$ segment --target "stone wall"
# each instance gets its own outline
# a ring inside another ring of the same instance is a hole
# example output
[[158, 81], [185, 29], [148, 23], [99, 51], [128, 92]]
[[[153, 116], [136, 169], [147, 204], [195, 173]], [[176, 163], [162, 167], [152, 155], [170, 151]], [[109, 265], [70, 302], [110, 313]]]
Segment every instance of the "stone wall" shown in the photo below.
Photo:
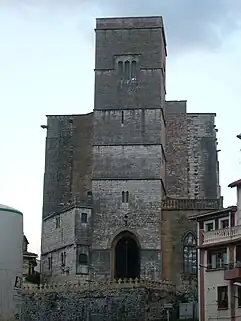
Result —
[[[141, 18], [97, 19], [96, 32], [95, 92], [95, 96], [93, 128], [93, 169], [92, 184], [94, 216], [92, 251], [92, 263], [97, 274], [102, 277], [114, 275], [114, 264], [113, 255], [115, 238], [123, 232], [130, 231], [140, 245], [141, 276], [148, 273], [154, 277], [153, 270], [159, 277], [161, 264], [160, 219], [161, 203], [165, 181], [165, 122], [164, 117], [165, 87], [165, 71], [166, 47], [162, 18]], [[129, 192], [129, 201], [122, 202], [122, 191]], [[135, 63], [135, 76], [133, 76], [131, 66]]]
[[210, 211], [221, 209], [223, 206], [222, 199], [205, 200], [177, 199], [166, 199], [162, 205], [162, 226], [161, 230], [162, 248], [162, 278], [170, 280], [180, 288], [190, 285], [195, 289], [197, 286], [197, 280], [196, 275], [184, 275], [183, 249], [184, 245], [183, 243], [184, 237], [187, 232], [192, 232], [194, 236], [197, 236], [197, 226], [195, 221], [190, 221], [189, 218], [192, 215], [196, 215]]
[[217, 178], [218, 167], [216, 130], [215, 129], [215, 118], [216, 114], [212, 113], [203, 114], [195, 113], [194, 114], [188, 113], [187, 116], [187, 131], [188, 137], [187, 141], [188, 155], [188, 178], [189, 198], [218, 198], [220, 193], [219, 190], [219, 181]]
[[[151, 259], [158, 273], [160, 270], [161, 259], [160, 236], [160, 222], [162, 186], [160, 180], [93, 180], [93, 196], [95, 211], [92, 250], [95, 253], [92, 257], [92, 264], [98, 272], [103, 271], [104, 275], [113, 276], [113, 266], [110, 266], [111, 262], [110, 255], [111, 255], [112, 243], [117, 235], [123, 231], [127, 230], [134, 234], [140, 245], [141, 253], [141, 272], [143, 277], [146, 270], [151, 273], [151, 268], [147, 269], [146, 265]], [[129, 190], [129, 203], [122, 203], [122, 191]], [[129, 216], [125, 224], [125, 215]], [[102, 260], [99, 259], [101, 253]], [[107, 251], [105, 255], [103, 251]]]
[[166, 116], [167, 126], [166, 130], [167, 136], [166, 154], [167, 160], [167, 174], [166, 178], [167, 192], [168, 196], [177, 198], [206, 199], [220, 198], [219, 175], [217, 152], [217, 144], [215, 124], [215, 113], [187, 113], [186, 106], [186, 101], [166, 101]]
[[113, 282], [81, 284], [70, 284], [56, 285], [45, 287], [38, 289], [32, 287], [24, 289], [24, 299], [22, 313], [22, 321], [47, 321], [51, 320], [66, 321], [82, 320], [101, 321], [125, 321], [160, 320], [164, 318], [164, 303], [170, 303], [175, 298], [176, 292], [175, 288], [167, 282], [152, 282], [133, 280], [124, 283], [113, 281]]
[[182, 198], [188, 198], [188, 163], [187, 140], [187, 120], [186, 105], [186, 101], [166, 101], [166, 124], [167, 122], [166, 131], [166, 156], [167, 160], [166, 167], [166, 192], [169, 197]]
[[[149, 17], [145, 18], [97, 19], [96, 28], [96, 53], [95, 76], [95, 109], [148, 108], [157, 108], [164, 107], [165, 97], [165, 71], [166, 47], [163, 22], [161, 17]], [[124, 56], [133, 59], [137, 62], [137, 81], [132, 81], [125, 83], [119, 81], [117, 64], [119, 58], [125, 59]]]
[[51, 214], [62, 210], [64, 205], [72, 202], [74, 198], [84, 200], [87, 196], [87, 192], [91, 190], [92, 156], [92, 113], [84, 115], [59, 115], [47, 116], [47, 131], [45, 157], [44, 190], [43, 197], [43, 218]]
[[[42, 279], [47, 280], [50, 282], [58, 282], [71, 279], [72, 280], [84, 279], [88, 278], [89, 266], [83, 267], [79, 266], [78, 257], [81, 253], [86, 254], [88, 258], [88, 262], [90, 262], [89, 248], [89, 244], [91, 244], [92, 238], [92, 212], [91, 208], [82, 207], [75, 205], [61, 212], [51, 215], [43, 220], [42, 229], [42, 236], [43, 234], [41, 249], [42, 254], [41, 259], [41, 265]], [[81, 222], [82, 213], [87, 214], [87, 222]], [[64, 254], [64, 264], [63, 266], [62, 257]], [[49, 265], [49, 260], [51, 260], [51, 268]], [[79, 272], [84, 269], [84, 274]], [[59, 225], [55, 225], [57, 221]]]

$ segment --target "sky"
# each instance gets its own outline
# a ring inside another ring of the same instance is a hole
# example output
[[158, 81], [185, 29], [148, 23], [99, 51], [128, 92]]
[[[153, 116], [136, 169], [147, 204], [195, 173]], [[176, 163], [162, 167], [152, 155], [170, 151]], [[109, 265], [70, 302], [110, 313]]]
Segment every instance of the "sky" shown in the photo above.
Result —
[[46, 114], [61, 114], [84, 113], [92, 111], [94, 98], [94, 35], [95, 19], [101, 17], [151, 15], [163, 15], [168, 48], [167, 69], [167, 100], [187, 100], [188, 112], [217, 112], [216, 122], [218, 130], [220, 173], [220, 179], [225, 206], [237, 204], [235, 191], [226, 187], [231, 181], [241, 178], [241, 141], [235, 137], [241, 132], [241, 62], [241, 2], [227, 0], [127, 0], [122, 1], [109, 0], [0, 0], [0, 108], [1, 112], [0, 143], [1, 150], [0, 159], [0, 203], [19, 209], [24, 213], [24, 231], [30, 243], [29, 250], [40, 254], [41, 225], [45, 144], [46, 131], [39, 126], [46, 123]]

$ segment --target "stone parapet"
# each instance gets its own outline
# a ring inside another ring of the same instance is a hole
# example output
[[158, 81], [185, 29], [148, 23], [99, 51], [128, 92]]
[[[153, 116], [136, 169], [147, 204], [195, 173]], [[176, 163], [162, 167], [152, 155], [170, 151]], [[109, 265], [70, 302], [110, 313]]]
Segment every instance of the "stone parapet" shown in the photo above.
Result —
[[47, 293], [76, 292], [80, 293], [81, 292], [108, 290], [115, 289], [126, 289], [143, 288], [157, 290], [161, 290], [170, 293], [176, 292], [176, 287], [170, 282], [165, 280], [161, 281], [156, 281], [141, 279], [128, 279], [120, 280], [122, 279], [117, 280], [113, 279], [114, 280], [97, 281], [93, 281], [68, 282], [55, 284], [55, 283], [52, 284], [34, 285], [33, 284], [24, 286], [23, 291], [25, 294], [32, 293]]
[[201, 210], [205, 209], [210, 210], [220, 209], [223, 208], [223, 200], [222, 198], [218, 199], [180, 199], [168, 198], [162, 201], [162, 209], [165, 210]]

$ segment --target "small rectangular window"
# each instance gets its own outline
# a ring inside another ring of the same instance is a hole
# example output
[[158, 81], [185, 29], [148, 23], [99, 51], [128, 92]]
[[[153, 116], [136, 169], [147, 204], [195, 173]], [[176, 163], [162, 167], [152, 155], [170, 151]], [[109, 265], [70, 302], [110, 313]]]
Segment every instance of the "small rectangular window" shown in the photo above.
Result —
[[127, 191], [122, 191], [122, 203], [128, 203], [129, 201], [129, 192]]
[[89, 273], [89, 262], [88, 253], [87, 249], [80, 245], [78, 245], [76, 251], [76, 272], [77, 274], [81, 274], [85, 275]]
[[207, 232], [214, 231], [215, 227], [214, 229], [215, 225], [215, 221], [207, 221], [207, 223], [206, 221], [204, 225], [205, 229], [204, 227], [205, 232]]
[[48, 257], [48, 269], [51, 270], [52, 270], [52, 256]]
[[229, 227], [229, 218], [223, 218], [219, 220], [219, 229], [225, 229]]
[[123, 65], [123, 61], [119, 61], [118, 64], [118, 75], [121, 80], [123, 79], [123, 69], [124, 71]]
[[236, 287], [238, 288], [238, 307], [241, 307], [241, 287], [240, 286]]
[[136, 80], [137, 65], [136, 61], [134, 59], [131, 63], [131, 75], [132, 81]]
[[221, 286], [217, 287], [217, 292], [218, 309], [228, 309], [228, 286]]
[[227, 263], [227, 249], [220, 249], [218, 250], [213, 250], [207, 251], [207, 257], [208, 269], [217, 269], [224, 268]]
[[126, 191], [126, 203], [130, 202], [129, 201], [129, 193], [130, 192]]
[[57, 217], [56, 218], [56, 228], [60, 228], [61, 227], [61, 223], [60, 216], [59, 216]]
[[62, 252], [64, 253], [61, 253], [61, 265], [64, 266], [66, 265], [66, 252]]
[[124, 124], [124, 111], [122, 111], [121, 114], [121, 122], [123, 126]]
[[88, 217], [87, 213], [81, 213], [81, 222], [83, 223], [87, 223], [88, 221]]

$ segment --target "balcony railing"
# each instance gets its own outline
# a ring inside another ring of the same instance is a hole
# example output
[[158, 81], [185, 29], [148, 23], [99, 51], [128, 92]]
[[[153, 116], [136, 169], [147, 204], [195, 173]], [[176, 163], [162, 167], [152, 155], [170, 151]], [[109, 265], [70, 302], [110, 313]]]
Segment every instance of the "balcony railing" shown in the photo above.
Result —
[[225, 266], [224, 275], [224, 279], [227, 280], [231, 280], [236, 281], [241, 279], [241, 263], [239, 260], [238, 262], [234, 262], [230, 263]]
[[203, 232], [203, 242], [200, 244], [202, 245], [215, 244], [217, 243], [230, 241], [241, 238], [241, 225], [239, 225], [237, 226], [231, 227], [223, 229], [207, 232]]

